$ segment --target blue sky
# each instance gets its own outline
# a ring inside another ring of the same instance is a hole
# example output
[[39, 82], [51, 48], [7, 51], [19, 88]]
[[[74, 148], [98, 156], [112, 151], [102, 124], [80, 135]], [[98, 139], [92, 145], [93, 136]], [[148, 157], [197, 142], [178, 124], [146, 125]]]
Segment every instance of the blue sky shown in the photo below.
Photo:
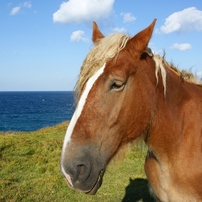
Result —
[[191, 0], [177, 1], [175, 0], [163, 1], [110, 0], [71, 0], [67, 1], [59, 0], [41, 0], [23, 1], [17, 0], [6, 1], [0, 1], [0, 87], [0, 91], [42, 91], [73, 90], [77, 79], [82, 62], [92, 46], [91, 36], [92, 32], [92, 20], [97, 22], [103, 34], [107, 35], [118, 31], [126, 33], [132, 36], [146, 27], [157, 17], [157, 21], [153, 35], [149, 45], [155, 53], [162, 54], [162, 50], [166, 50], [166, 60], [173, 63], [180, 69], [190, 70], [199, 76], [202, 75], [202, 4], [201, 0]]

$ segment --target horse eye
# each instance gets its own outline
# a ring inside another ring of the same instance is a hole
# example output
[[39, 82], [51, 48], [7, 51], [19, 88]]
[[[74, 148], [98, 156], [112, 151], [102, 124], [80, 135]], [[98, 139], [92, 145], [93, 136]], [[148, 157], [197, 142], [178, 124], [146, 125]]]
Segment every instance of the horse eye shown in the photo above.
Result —
[[115, 80], [115, 82], [114, 80], [111, 86], [111, 90], [120, 91], [124, 89], [125, 85], [125, 83], [124, 82]]

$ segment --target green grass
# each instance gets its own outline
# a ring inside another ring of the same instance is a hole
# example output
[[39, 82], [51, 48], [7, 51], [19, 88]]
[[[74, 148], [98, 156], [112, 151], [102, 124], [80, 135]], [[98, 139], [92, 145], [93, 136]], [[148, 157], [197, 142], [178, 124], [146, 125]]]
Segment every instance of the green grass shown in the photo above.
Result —
[[145, 155], [138, 147], [134, 148], [121, 164], [109, 165], [105, 174], [102, 187], [99, 190], [96, 195], [92, 196], [87, 195], [72, 190], [68, 187], [66, 182], [60, 173], [59, 164], [61, 149], [64, 136], [68, 123], [66, 122], [53, 127], [45, 128], [34, 132], [26, 133], [14, 133], [10, 132], [6, 133], [0, 133], [0, 202], [14, 202], [23, 201], [30, 202], [34, 201], [39, 202], [61, 202], [65, 201], [82, 202], [110, 202], [108, 201], [116, 202], [139, 201], [148, 202], [153, 201], [149, 195], [147, 181], [143, 170]]

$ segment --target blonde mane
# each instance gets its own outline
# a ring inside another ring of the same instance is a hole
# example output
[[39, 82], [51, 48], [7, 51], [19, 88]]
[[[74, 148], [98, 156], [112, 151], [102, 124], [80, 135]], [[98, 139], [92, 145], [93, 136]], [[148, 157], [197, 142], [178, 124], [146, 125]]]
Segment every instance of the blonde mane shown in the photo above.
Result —
[[[84, 85], [89, 78], [94, 75], [95, 72], [105, 63], [116, 56], [126, 45], [128, 41], [130, 38], [130, 36], [120, 33], [115, 33], [101, 39], [96, 43], [95, 43], [93, 48], [90, 51], [86, 57], [82, 65], [79, 76], [78, 81], [76, 85], [75, 92], [75, 98], [77, 99]], [[158, 73], [160, 73], [162, 78], [162, 81], [164, 89], [164, 97], [166, 94], [166, 68], [169, 68], [174, 72], [183, 80], [202, 86], [200, 82], [199, 83], [192, 73], [188, 72], [184, 70], [181, 71], [177, 68], [171, 63], [166, 62], [165, 58], [165, 54], [164, 53], [163, 57], [156, 55], [151, 56], [155, 62], [156, 68], [155, 72], [156, 80], [157, 81], [156, 86], [158, 83]]]
[[179, 78], [190, 83], [192, 83], [196, 85], [202, 86], [202, 83], [199, 81], [197, 79], [192, 73], [185, 70], [180, 71], [180, 70], [171, 63], [168, 63], [165, 59], [165, 52], [163, 57], [162, 57], [158, 55], [155, 55], [154, 54], [153, 59], [155, 62], [156, 68], [155, 73], [157, 82], [156, 86], [158, 83], [158, 71], [161, 74], [163, 86], [164, 88], [164, 97], [166, 94], [166, 68], [168, 68], [172, 70], [173, 72], [179, 76]]

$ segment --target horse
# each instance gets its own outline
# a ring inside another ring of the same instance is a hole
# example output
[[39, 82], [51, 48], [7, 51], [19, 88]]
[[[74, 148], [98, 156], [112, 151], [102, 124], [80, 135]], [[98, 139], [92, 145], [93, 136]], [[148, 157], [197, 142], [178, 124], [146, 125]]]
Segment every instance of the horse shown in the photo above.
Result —
[[178, 70], [175, 66], [167, 62], [164, 57], [152, 53], [148, 47], [148, 44], [152, 36], [156, 20], [155, 18], [150, 25], [132, 37], [121, 33], [115, 33], [108, 36], [104, 36], [95, 21], [93, 24], [93, 29], [92, 36], [93, 46], [87, 55], [82, 65], [75, 90], [76, 94], [76, 108], [68, 127], [64, 140], [61, 155], [60, 167], [62, 174], [65, 178], [70, 188], [88, 194], [96, 194], [102, 183], [103, 176], [107, 166], [121, 148], [139, 138], [143, 140], [147, 146], [148, 150], [146, 155], [144, 169], [152, 191], [155, 196], [157, 201], [168, 202], [202, 201], [202, 88], [200, 82], [194, 79], [193, 75], [183, 71]]

